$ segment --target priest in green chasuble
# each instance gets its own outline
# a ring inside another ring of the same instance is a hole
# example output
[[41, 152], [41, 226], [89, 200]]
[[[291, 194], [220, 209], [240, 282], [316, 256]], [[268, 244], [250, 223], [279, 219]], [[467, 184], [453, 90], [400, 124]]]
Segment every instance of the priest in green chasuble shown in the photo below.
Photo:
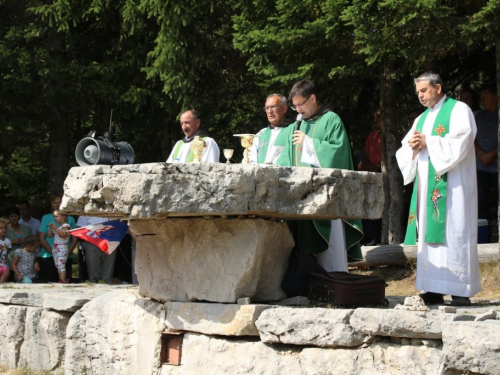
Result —
[[[304, 80], [296, 83], [292, 88], [289, 95], [289, 101], [293, 103], [292, 109], [302, 115], [303, 120], [299, 123], [301, 128], [297, 130], [298, 122], [291, 125], [292, 129], [284, 150], [277, 162], [280, 166], [298, 166], [320, 168], [335, 168], [353, 170], [353, 165], [349, 140], [342, 121], [329, 104], [320, 105], [317, 98], [316, 89], [313, 82]], [[359, 241], [363, 238], [360, 220], [314, 220], [292, 221], [288, 222], [296, 243], [314, 255], [326, 271], [348, 271], [347, 262], [362, 259]]]
[[452, 295], [451, 304], [456, 306], [471, 305], [470, 297], [481, 291], [477, 245], [478, 210], [477, 203], [476, 166], [474, 143], [476, 132], [476, 125], [472, 111], [465, 103], [458, 102], [445, 94], [441, 77], [434, 73], [425, 73], [415, 79], [416, 90], [420, 103], [428, 109], [415, 120], [412, 128], [402, 141], [402, 146], [395, 154], [406, 185], [414, 181], [415, 185], [411, 202], [405, 244], [418, 244], [416, 288], [423, 291], [420, 295], [426, 304], [444, 304], [443, 295]]
[[288, 109], [288, 102], [285, 96], [277, 93], [269, 95], [266, 99], [264, 109], [269, 123], [268, 127], [260, 130], [254, 138], [252, 146], [250, 147], [248, 156], [250, 164], [274, 165], [281, 154], [284, 148], [285, 143], [290, 136], [289, 131], [291, 129], [290, 122], [286, 117]]

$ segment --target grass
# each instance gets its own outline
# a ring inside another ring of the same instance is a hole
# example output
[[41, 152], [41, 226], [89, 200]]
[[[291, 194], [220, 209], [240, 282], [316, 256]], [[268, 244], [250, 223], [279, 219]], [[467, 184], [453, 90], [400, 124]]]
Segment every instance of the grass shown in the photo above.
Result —
[[[39, 370], [31, 370], [25, 367], [22, 367], [14, 369], [8, 369], [8, 367], [1, 364], [0, 369], [0, 375], [54, 375], [54, 373], [49, 371]], [[56, 371], [55, 375], [56, 374], [63, 374], [62, 370], [60, 371]]]
[[[378, 276], [387, 281], [386, 296], [409, 296], [417, 294], [420, 291], [415, 289], [416, 269], [416, 262], [410, 262], [404, 266], [395, 266], [375, 267], [363, 269], [356, 269], [349, 271], [353, 273]], [[497, 262], [489, 262], [491, 263], [480, 264], [481, 283], [482, 291], [475, 296], [475, 299], [500, 299], [500, 264]]]

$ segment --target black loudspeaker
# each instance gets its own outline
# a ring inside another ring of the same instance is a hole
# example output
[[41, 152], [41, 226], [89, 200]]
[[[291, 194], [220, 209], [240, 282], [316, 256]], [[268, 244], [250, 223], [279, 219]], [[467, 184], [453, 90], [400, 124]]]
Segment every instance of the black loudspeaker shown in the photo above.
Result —
[[135, 156], [132, 146], [126, 142], [118, 140], [116, 135], [110, 137], [109, 133], [105, 133], [104, 137], [99, 137], [95, 138], [95, 132], [91, 132], [88, 137], [81, 140], [76, 147], [75, 154], [76, 160], [80, 166], [87, 166], [100, 164], [109, 165], [114, 165], [118, 164], [122, 165], [129, 164], [133, 164]]

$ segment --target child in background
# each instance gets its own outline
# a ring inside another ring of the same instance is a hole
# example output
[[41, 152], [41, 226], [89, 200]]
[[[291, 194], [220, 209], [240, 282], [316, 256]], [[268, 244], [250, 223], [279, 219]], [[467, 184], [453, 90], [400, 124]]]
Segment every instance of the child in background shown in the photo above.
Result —
[[36, 252], [40, 242], [38, 236], [30, 235], [24, 239], [23, 247], [15, 250], [12, 262], [12, 269], [15, 273], [16, 281], [23, 283], [32, 283], [37, 277], [37, 273], [39, 270], [39, 266], [36, 257]]
[[70, 235], [69, 231], [71, 228], [67, 221], [67, 215], [63, 214], [60, 210], [55, 210], [53, 214], [55, 222], [61, 226], [57, 227], [53, 222], [49, 224], [50, 231], [47, 234], [48, 238], [54, 236], [54, 244], [52, 249], [52, 253], [57, 270], [58, 268], [59, 278], [58, 283], [66, 283], [66, 270], [65, 266], [68, 255], [68, 247], [67, 242]]
[[7, 257], [8, 255], [8, 251], [12, 246], [10, 240], [6, 236], [7, 228], [9, 221], [4, 218], [0, 218], [0, 283], [5, 283], [7, 280], [10, 274]]

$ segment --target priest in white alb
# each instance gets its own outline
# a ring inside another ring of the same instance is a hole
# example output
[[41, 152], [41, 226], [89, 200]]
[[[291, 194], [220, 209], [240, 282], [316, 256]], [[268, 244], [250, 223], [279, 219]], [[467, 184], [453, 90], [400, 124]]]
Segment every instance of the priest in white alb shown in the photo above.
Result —
[[191, 163], [194, 159], [194, 154], [191, 148], [191, 143], [195, 138], [197, 136], [201, 137], [205, 143], [205, 147], [202, 156], [202, 162], [209, 163], [219, 162], [220, 150], [214, 139], [208, 136], [208, 132], [203, 129], [200, 129], [201, 123], [200, 117], [198, 112], [194, 110], [189, 110], [182, 113], [180, 117], [180, 125], [185, 137], [176, 143], [166, 162], [169, 163]]
[[471, 304], [470, 298], [481, 290], [477, 245], [477, 193], [474, 142], [476, 131], [476, 126], [473, 114], [468, 106], [449, 97], [445, 94], [441, 77], [434, 73], [425, 73], [415, 79], [416, 90], [420, 103], [428, 109], [416, 119], [410, 131], [402, 141], [402, 146], [395, 154], [404, 179], [404, 184], [416, 182], [410, 208], [405, 244], [414, 244], [418, 237], [418, 247], [416, 289], [423, 290], [420, 295], [426, 304], [444, 304], [443, 295], [452, 295], [451, 306], [467, 306]]

